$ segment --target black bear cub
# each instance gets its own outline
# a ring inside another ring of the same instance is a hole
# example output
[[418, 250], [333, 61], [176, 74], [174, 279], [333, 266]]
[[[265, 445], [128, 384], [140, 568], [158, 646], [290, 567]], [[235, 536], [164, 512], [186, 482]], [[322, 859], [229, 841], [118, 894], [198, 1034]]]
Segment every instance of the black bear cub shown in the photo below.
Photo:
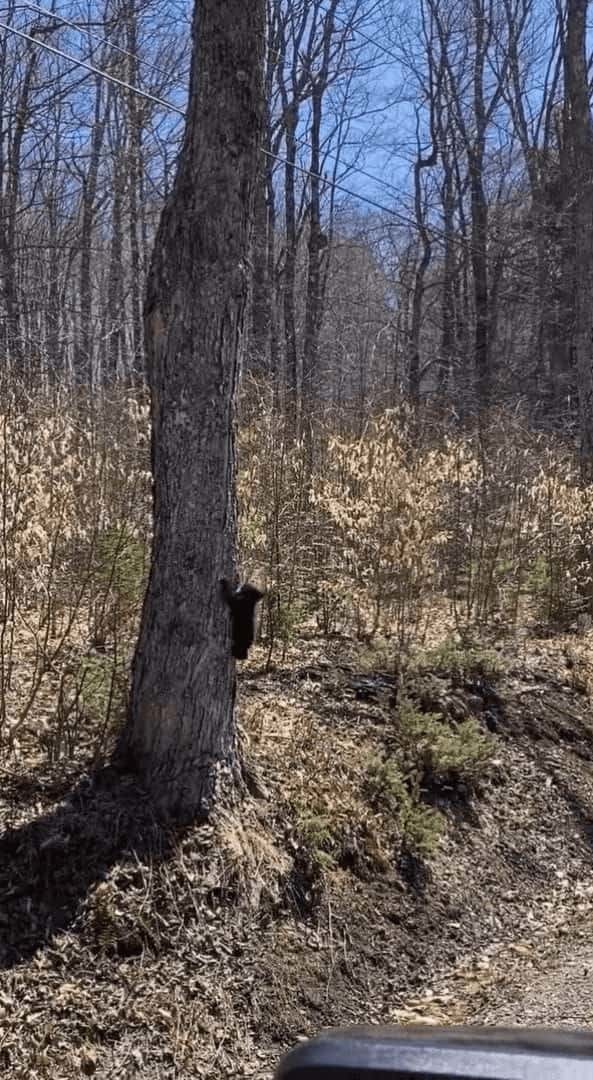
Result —
[[255, 609], [258, 602], [263, 598], [264, 594], [254, 586], [247, 583], [234, 587], [224, 578], [221, 581], [222, 592], [231, 612], [232, 630], [232, 654], [235, 659], [243, 660], [247, 658], [249, 649], [253, 643], [255, 634]]

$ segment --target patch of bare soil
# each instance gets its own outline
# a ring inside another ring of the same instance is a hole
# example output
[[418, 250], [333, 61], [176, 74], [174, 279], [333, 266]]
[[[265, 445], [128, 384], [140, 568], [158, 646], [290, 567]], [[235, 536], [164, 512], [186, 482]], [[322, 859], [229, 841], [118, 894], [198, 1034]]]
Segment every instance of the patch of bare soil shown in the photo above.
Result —
[[576, 883], [571, 887], [560, 888], [547, 905], [544, 920], [531, 919], [521, 939], [493, 943], [427, 983], [420, 992], [404, 996], [392, 1014], [393, 1022], [436, 1024], [450, 1023], [528, 1027], [543, 1026], [578, 1028], [593, 1028], [593, 923], [591, 917], [593, 886]]
[[[0, 778], [0, 1067], [5, 1077], [177, 1077], [269, 1076], [285, 1047], [329, 1024], [388, 1020], [531, 1019], [553, 1020], [566, 1009], [580, 1016], [569, 1000], [547, 1015], [543, 981], [534, 1012], [521, 1004], [548, 970], [566, 971], [565, 985], [575, 985], [581, 940], [585, 958], [593, 952], [588, 926], [593, 883], [593, 721], [585, 682], [560, 644], [531, 643], [520, 657], [507, 654], [505, 675], [492, 684], [479, 676], [452, 681], [440, 672], [423, 673], [408, 690], [420, 707], [457, 717], [474, 716], [492, 740], [493, 758], [473, 791], [442, 787], [425, 793], [447, 823], [435, 855], [426, 862], [396, 843], [393, 824], [364, 805], [360, 776], [365, 761], [387, 745], [393, 733], [395, 684], [388, 673], [360, 672], [346, 644], [312, 646], [267, 675], [251, 664], [242, 677], [242, 726], [250, 797], [206, 827], [169, 831], [156, 820], [146, 794], [108, 769], [92, 777], [79, 761], [57, 767], [8, 762]], [[337, 822], [342, 840], [339, 857], [315, 863], [304, 840], [303, 821], [319, 832], [324, 821]], [[316, 804], [313, 826], [306, 808]]]

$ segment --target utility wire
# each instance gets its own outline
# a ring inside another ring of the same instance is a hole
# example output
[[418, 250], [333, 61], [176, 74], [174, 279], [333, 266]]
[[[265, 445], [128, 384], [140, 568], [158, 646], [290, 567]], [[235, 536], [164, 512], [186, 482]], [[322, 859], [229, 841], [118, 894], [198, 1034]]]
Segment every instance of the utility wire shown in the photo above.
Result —
[[[38, 13], [56, 19], [81, 33], [93, 38], [99, 42], [108, 45], [116, 51], [136, 61], [149, 69], [168, 76], [170, 73], [133, 53], [105, 37], [90, 30], [61, 14], [28, 0], [23, 0], [22, 6], [34, 10]], [[336, 21], [340, 22], [345, 30], [350, 30], [353, 35], [357, 35], [397, 63], [401, 62], [396, 54], [374, 38], [369, 36], [352, 23], [336, 13], [334, 17]], [[190, 74], [186, 71], [180, 76], [180, 80]]]
[[[164, 108], [184, 116], [185, 111], [172, 103], [118, 78], [83, 60], [75, 57], [56, 47], [38, 39], [34, 36], [0, 21], [0, 29], [18, 36], [49, 52], [84, 68], [90, 72], [111, 82], [133, 93], [141, 96]], [[291, 166], [304, 175], [321, 180], [326, 186], [331, 187], [394, 217], [402, 217], [392, 209], [368, 197], [356, 192], [337, 181], [332, 180], [296, 164]], [[391, 186], [379, 178], [355, 167], [354, 172], [363, 175], [384, 187]], [[285, 158], [262, 147], [263, 154], [289, 166], [293, 165]], [[298, 140], [302, 144], [309, 145], [303, 140]], [[411, 220], [406, 220], [406, 224], [411, 224]]]
[[[24, 31], [0, 22], [0, 29], [18, 36], [45, 50], [87, 70], [121, 87], [181, 116], [185, 116], [185, 111], [172, 103], [118, 78], [83, 60], [72, 56], [60, 49], [36, 38]], [[331, 180], [320, 174], [290, 161], [285, 157], [263, 147], [259, 148], [265, 155], [311, 178], [320, 180], [325, 186], [341, 192], [386, 214], [397, 221], [401, 227], [417, 228], [418, 224], [413, 218], [353, 190], [338, 181]], [[367, 177], [385, 188], [390, 187], [394, 191], [392, 185], [357, 168], [353, 168], [353, 172]], [[446, 234], [442, 229], [429, 225], [428, 228], [434, 237], [445, 238]], [[448, 236], [448, 240], [458, 246], [467, 247], [467, 239]], [[302, 145], [305, 140], [298, 140]]]
[[[159, 98], [98, 68], [44, 43], [0, 22], [0, 29], [6, 29], [34, 41], [38, 45], [90, 70], [115, 83], [158, 104], [181, 115], [185, 115], [184, 111], [165, 99]], [[414, 226], [412, 218], [406, 218], [381, 204], [347, 188], [338, 181], [332, 181], [320, 174], [315, 174], [305, 168], [295, 164], [294, 168], [305, 175], [322, 180], [325, 185], [341, 191], [382, 211], [402, 218], [405, 223]], [[349, 166], [344, 162], [345, 170], [364, 177], [386, 190], [398, 195], [400, 191], [395, 186], [357, 166]], [[88, 31], [91, 36], [115, 49], [139, 63], [144, 64], [155, 71], [167, 74], [161, 69], [144, 60], [136, 54], [126, 50], [105, 38]], [[25, 0], [24, 5], [48, 16], [56, 18], [82, 32], [88, 33], [77, 24], [63, 16], [54, 13], [31, 0]], [[374, 39], [369, 37], [336, 15], [345, 26], [379, 48], [396, 61], [396, 56]], [[290, 166], [291, 162], [262, 147], [262, 152], [280, 162]], [[299, 146], [311, 146], [305, 139], [297, 140]], [[335, 154], [325, 150], [326, 155], [334, 160], [338, 160]]]
[[[155, 72], [168, 76], [170, 73], [144, 59], [138, 55], [118, 45], [109, 39], [94, 32], [80, 24], [31, 0], [23, 0], [23, 6], [33, 10], [50, 18], [56, 19], [80, 33], [86, 35], [111, 48], [125, 56]], [[358, 175], [363, 176], [387, 190], [391, 190], [395, 194], [400, 194], [399, 190], [388, 182], [367, 172], [362, 168], [344, 163], [344, 168], [349, 172], [353, 171]], [[340, 16], [336, 15], [336, 20], [342, 22], [345, 28], [364, 37], [368, 41], [379, 46], [383, 52], [388, 51], [372, 39], [367, 37], [355, 27]], [[325, 150], [326, 155], [337, 161], [336, 155]], [[305, 139], [298, 140], [299, 145], [310, 146]], [[387, 53], [395, 59], [395, 54]]]
[[362, 31], [350, 21], [338, 14], [334, 13], [335, 20], [340, 22], [344, 28], [361, 37], [364, 41], [373, 46], [396, 63], [400, 65], [401, 59], [395, 53], [372, 37]]
[[[330, 180], [321, 174], [313, 171], [290, 161], [286, 158], [263, 147], [261, 147], [262, 152], [267, 156], [311, 178], [320, 180], [327, 186], [340, 191], [373, 207], [398, 219], [403, 216], [392, 209], [374, 200], [360, 194], [356, 192], [337, 181]], [[364, 173], [355, 168], [352, 171], [356, 173], [361, 172], [361, 175], [371, 176], [370, 174]], [[383, 183], [379, 178], [372, 177], [379, 184]]]
[[0, 29], [13, 34], [49, 52], [84, 68], [90, 72], [103, 78], [127, 90], [180, 115], [185, 116], [185, 111], [172, 103], [118, 78], [91, 64], [82, 59], [74, 57], [60, 49], [38, 39], [33, 35], [4, 23], [0, 21]]
[[57, 20], [78, 32], [92, 38], [140, 64], [157, 73], [170, 77], [171, 73], [119, 45], [107, 38], [99, 34], [61, 14], [29, 0], [23, 0], [23, 6], [47, 17]]

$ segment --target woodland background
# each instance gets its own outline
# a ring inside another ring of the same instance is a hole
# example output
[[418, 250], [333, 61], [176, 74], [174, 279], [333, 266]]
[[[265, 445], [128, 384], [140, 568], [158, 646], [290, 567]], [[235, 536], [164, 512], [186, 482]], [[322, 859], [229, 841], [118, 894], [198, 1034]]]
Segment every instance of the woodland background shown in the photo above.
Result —
[[[436, 624], [459, 636], [516, 630], [527, 622], [565, 627], [587, 619], [591, 600], [592, 448], [593, 133], [589, 104], [586, 2], [553, 5], [541, 0], [428, 0], [407, 4], [346, 0], [270, 0], [267, 69], [267, 128], [261, 154], [238, 447], [242, 566], [269, 590], [261, 628], [268, 664], [302, 633], [346, 634], [379, 646], [397, 668]], [[36, 705], [44, 701], [52, 753], [61, 753], [64, 731], [88, 698], [108, 717], [121, 706], [149, 555], [150, 525], [149, 419], [143, 369], [142, 295], [154, 233], [179, 151], [189, 55], [189, 13], [184, 5], [112, 1], [59, 8], [9, 2], [0, 21], [0, 330], [4, 359], [0, 422], [0, 723], [11, 746]]]
[[[530, 1022], [590, 1025], [593, 798], [591, 696], [593, 689], [593, 145], [587, 0], [270, 0], [266, 66], [267, 122], [261, 151], [236, 444], [241, 576], [266, 588], [258, 642], [239, 669], [237, 729], [245, 798], [221, 804], [209, 823], [176, 830], [161, 823], [144, 786], [112, 769], [111, 751], [127, 711], [130, 669], [151, 553], [152, 504], [149, 405], [144, 366], [143, 297], [158, 220], [172, 182], [182, 133], [191, 47], [189, 6], [169, 0], [6, 0], [0, 14], [0, 1064], [6, 1076], [187, 1078], [272, 1075], [282, 1052], [322, 1027], [355, 1022]], [[224, 237], [224, 206], [213, 193], [212, 216]]]

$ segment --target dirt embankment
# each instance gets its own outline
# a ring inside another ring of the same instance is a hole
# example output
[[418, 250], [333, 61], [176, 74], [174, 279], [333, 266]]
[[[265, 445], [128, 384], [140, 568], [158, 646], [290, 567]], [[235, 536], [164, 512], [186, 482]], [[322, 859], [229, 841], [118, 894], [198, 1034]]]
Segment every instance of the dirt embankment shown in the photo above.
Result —
[[[593, 955], [587, 934], [593, 871], [593, 720], [584, 681], [560, 645], [532, 643], [519, 658], [508, 649], [498, 678], [425, 669], [406, 688], [415, 710], [439, 715], [449, 731], [481, 732], [488, 739], [488, 758], [466, 783], [454, 768], [459, 747], [446, 747], [448, 769], [417, 772], [418, 805], [408, 806], [404, 822], [397, 776], [382, 765], [400, 748], [394, 682], [378, 671], [361, 673], [338, 646], [321, 656], [317, 645], [282, 670], [262, 675], [253, 665], [241, 679], [249, 796], [241, 807], [205, 828], [166, 833], [153, 818], [149, 802], [131, 781], [123, 784], [108, 771], [93, 780], [78, 763], [52, 768], [27, 761], [4, 769], [0, 794], [0, 1062], [5, 1077], [133, 1076], [160, 1077], [268, 1076], [280, 1053], [294, 1041], [329, 1024], [400, 1019], [457, 1020], [519, 1017], [523, 991], [559, 964], [573, 987], [578, 957], [573, 942]], [[554, 1015], [532, 1014], [551, 1021], [576, 1008], [560, 1005]], [[433, 854], [418, 853], [428, 836]], [[505, 993], [510, 1015], [499, 1012]]]

